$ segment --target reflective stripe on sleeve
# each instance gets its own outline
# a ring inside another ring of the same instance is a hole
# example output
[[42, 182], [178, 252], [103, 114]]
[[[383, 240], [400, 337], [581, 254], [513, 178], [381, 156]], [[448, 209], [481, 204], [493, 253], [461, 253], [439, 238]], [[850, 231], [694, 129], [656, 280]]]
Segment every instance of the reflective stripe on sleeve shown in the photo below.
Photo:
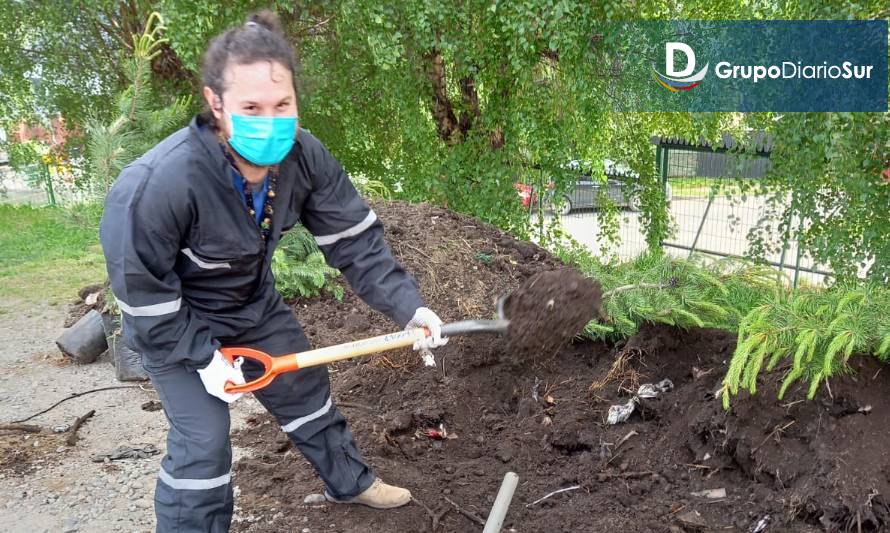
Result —
[[316, 243], [320, 246], [333, 244], [341, 239], [358, 235], [370, 227], [377, 219], [376, 214], [371, 209], [363, 221], [345, 230], [330, 235], [318, 236], [315, 237]]

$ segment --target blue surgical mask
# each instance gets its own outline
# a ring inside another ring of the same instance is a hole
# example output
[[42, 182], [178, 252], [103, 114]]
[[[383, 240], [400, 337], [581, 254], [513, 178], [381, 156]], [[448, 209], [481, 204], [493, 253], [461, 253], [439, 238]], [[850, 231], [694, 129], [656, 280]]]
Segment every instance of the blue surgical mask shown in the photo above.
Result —
[[293, 146], [299, 117], [251, 116], [232, 114], [226, 111], [231, 121], [231, 135], [228, 143], [245, 159], [258, 166], [268, 166], [280, 163], [287, 155]]

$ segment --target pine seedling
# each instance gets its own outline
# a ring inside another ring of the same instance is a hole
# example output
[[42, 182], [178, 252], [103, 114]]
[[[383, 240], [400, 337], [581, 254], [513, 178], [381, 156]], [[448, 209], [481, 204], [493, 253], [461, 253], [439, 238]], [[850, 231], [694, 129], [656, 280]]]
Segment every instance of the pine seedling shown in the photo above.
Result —
[[[849, 359], [857, 354], [884, 357], [890, 348], [888, 336], [890, 297], [886, 288], [873, 285], [839, 286], [824, 291], [808, 290], [795, 291], [787, 298], [778, 298], [753, 311], [743, 320], [739, 330], [739, 341], [724, 382], [724, 406], [728, 406], [730, 396], [738, 393], [737, 384], [753, 393], [756, 391], [756, 375], [762, 370], [757, 360], [764, 349], [771, 359], [765, 368], [770, 372], [782, 359], [791, 358], [791, 367], [783, 381], [778, 394], [779, 398], [783, 398], [791, 384], [802, 379], [808, 380], [807, 398], [812, 399], [818, 391], [820, 385], [836, 374], [849, 370]], [[738, 374], [738, 367], [746, 369], [744, 375]]]
[[161, 37], [165, 28], [158, 12], [152, 12], [147, 19], [142, 33], [133, 37], [132, 56], [125, 62], [125, 73], [129, 86], [118, 95], [116, 103], [117, 116], [107, 123], [92, 116], [85, 125], [87, 137], [86, 151], [89, 170], [86, 177], [92, 194], [105, 197], [114, 179], [126, 165], [148, 150], [169, 134], [186, 123], [192, 103], [190, 95], [171, 101], [154, 93], [151, 82], [152, 62], [160, 53], [167, 40]]

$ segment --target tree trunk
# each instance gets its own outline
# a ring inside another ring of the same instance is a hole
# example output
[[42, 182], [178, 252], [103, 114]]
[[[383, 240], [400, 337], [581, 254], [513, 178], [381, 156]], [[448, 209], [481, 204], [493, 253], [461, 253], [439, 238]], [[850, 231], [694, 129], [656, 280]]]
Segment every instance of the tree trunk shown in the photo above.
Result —
[[433, 98], [431, 104], [431, 112], [436, 122], [439, 137], [449, 144], [457, 144], [462, 141], [453, 107], [447, 95], [446, 87], [444, 59], [439, 51], [433, 50], [424, 56], [428, 62], [427, 69], [427, 76], [433, 91]]
[[465, 138], [467, 132], [471, 129], [475, 120], [479, 119], [481, 115], [474, 77], [465, 77], [460, 79], [460, 88], [465, 111], [461, 113], [460, 124], [460, 129]]

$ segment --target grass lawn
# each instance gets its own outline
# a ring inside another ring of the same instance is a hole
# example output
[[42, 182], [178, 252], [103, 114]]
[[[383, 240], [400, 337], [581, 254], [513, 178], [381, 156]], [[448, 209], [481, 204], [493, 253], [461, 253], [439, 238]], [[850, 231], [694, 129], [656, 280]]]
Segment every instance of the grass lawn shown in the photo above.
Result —
[[57, 303], [68, 301], [76, 296], [78, 289], [88, 284], [101, 282], [106, 278], [104, 260], [99, 243], [98, 232], [99, 206], [78, 206], [70, 209], [1, 204], [0, 209], [0, 298]]
[[686, 177], [680, 178], [673, 177], [668, 180], [671, 186], [673, 197], [696, 198], [708, 198], [712, 188], [717, 195], [736, 194], [740, 193], [739, 187], [732, 180], [726, 179], [698, 178], [688, 178]]

